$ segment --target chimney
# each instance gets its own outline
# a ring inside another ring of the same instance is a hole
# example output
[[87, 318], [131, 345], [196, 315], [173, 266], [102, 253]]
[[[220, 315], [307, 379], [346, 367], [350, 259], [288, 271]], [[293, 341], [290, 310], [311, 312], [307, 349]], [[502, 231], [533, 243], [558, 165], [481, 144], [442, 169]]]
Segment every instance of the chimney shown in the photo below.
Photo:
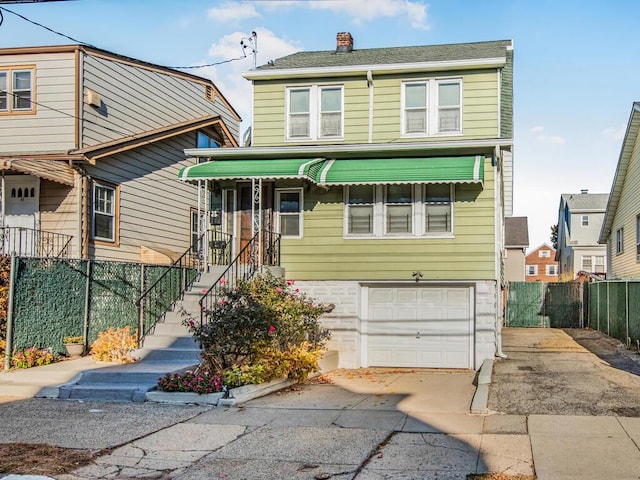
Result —
[[336, 53], [347, 53], [353, 51], [353, 38], [349, 32], [341, 32], [337, 34], [337, 42]]
[[581, 194], [588, 194], [588, 189], [582, 189], [581, 192]]

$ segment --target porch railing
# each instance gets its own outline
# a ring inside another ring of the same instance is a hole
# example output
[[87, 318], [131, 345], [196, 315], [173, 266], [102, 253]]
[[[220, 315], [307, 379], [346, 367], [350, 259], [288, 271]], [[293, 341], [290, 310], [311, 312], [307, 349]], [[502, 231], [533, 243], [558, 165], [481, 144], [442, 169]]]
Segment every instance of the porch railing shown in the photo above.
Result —
[[232, 255], [232, 236], [233, 235], [214, 230], [209, 232], [210, 263], [214, 265], [228, 265], [231, 263]]
[[[246, 281], [252, 278], [260, 269], [261, 265], [280, 266], [280, 234], [268, 231], [262, 231], [255, 234], [251, 239], [239, 252], [229, 266], [203, 295], [199, 301], [200, 309], [200, 324], [203, 325], [205, 317], [215, 304], [219, 302], [225, 294], [219, 290], [222, 285], [233, 286], [239, 281]], [[261, 245], [258, 240], [262, 240]]]
[[9, 254], [15, 253], [17, 256], [30, 257], [59, 258], [69, 258], [71, 255], [71, 244], [72, 236], [60, 233], [22, 227], [13, 227], [5, 226], [0, 230], [1, 234], [2, 254]]
[[176, 301], [180, 299], [185, 290], [191, 287], [204, 267], [202, 262], [205, 233], [192, 245], [147, 288], [137, 302], [139, 319], [138, 342], [140, 346], [144, 338], [153, 328], [160, 319], [172, 308]]

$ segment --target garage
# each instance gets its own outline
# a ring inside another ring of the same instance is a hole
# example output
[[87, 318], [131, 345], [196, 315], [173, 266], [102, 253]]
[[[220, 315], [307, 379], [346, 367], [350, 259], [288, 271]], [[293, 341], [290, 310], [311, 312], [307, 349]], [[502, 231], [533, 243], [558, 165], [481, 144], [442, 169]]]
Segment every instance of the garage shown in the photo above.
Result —
[[472, 368], [473, 324], [470, 287], [450, 286], [373, 286], [368, 288], [368, 314], [366, 344], [367, 358], [369, 366], [428, 368]]

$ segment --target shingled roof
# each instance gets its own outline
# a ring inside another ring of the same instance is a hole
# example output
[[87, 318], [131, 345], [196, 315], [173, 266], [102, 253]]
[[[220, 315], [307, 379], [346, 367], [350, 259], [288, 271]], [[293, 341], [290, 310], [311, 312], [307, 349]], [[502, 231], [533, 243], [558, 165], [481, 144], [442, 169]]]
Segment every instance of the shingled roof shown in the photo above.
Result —
[[511, 40], [501, 40], [497, 41], [438, 45], [358, 49], [354, 48], [351, 52], [321, 51], [301, 51], [272, 61], [257, 68], [258, 71], [264, 71], [286, 69], [328, 67], [344, 67], [364, 65], [421, 63], [426, 62], [473, 60], [505, 58], [507, 50], [513, 46]]
[[571, 211], [578, 211], [582, 210], [587, 211], [605, 212], [609, 195], [607, 194], [598, 194], [580, 193], [578, 194], [562, 194], [562, 198]]
[[505, 217], [505, 245], [508, 249], [510, 247], [521, 248], [529, 246], [528, 227], [528, 217]]

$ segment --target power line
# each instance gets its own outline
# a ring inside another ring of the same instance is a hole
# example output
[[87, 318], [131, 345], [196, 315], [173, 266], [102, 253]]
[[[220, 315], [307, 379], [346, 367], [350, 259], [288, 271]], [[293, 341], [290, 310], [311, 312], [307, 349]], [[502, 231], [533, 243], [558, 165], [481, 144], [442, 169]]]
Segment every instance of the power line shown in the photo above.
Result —
[[32, 20], [31, 20], [24, 16], [18, 13], [8, 9], [5, 7], [0, 6], [0, 10], [3, 10], [16, 16], [32, 24], [40, 27], [57, 35], [61, 36], [70, 40], [76, 43], [91, 46], [90, 44], [77, 40], [74, 38], [62, 33], [56, 31], [46, 26]]

